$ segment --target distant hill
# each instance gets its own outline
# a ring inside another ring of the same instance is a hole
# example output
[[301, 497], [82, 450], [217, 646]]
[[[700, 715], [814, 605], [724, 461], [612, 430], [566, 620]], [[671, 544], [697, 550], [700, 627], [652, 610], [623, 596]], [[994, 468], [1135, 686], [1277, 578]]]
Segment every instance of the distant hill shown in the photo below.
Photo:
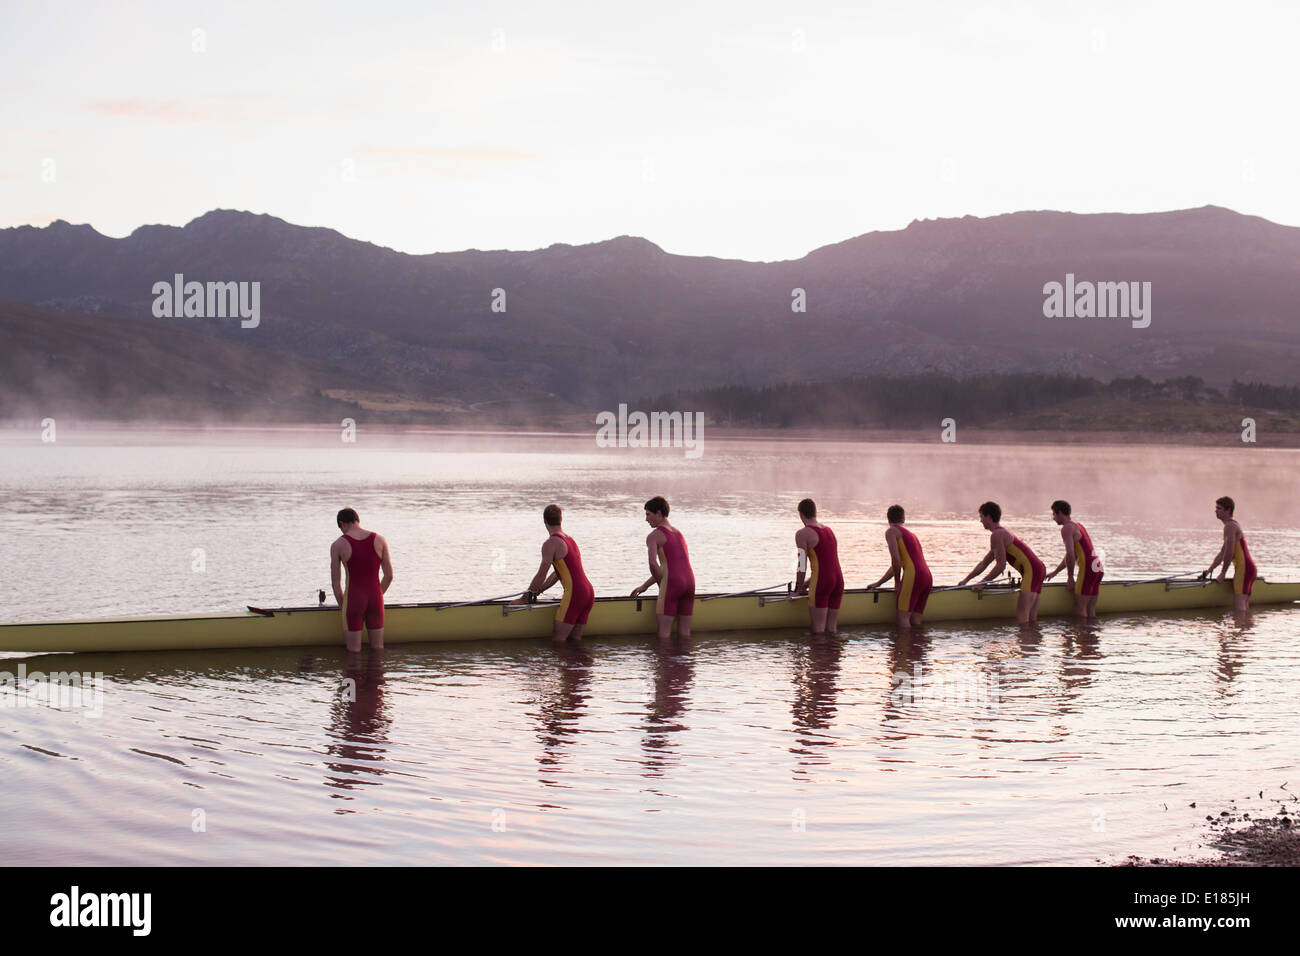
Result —
[[[346, 365], [348, 388], [394, 393], [435, 406], [521, 401], [537, 410], [609, 408], [622, 401], [684, 388], [825, 380], [861, 374], [1034, 372], [1163, 378], [1197, 376], [1214, 385], [1243, 380], [1292, 385], [1300, 364], [1300, 230], [1213, 207], [1138, 215], [1080, 215], [1046, 211], [914, 223], [904, 230], [866, 234], [786, 262], [762, 263], [670, 255], [647, 240], [627, 237], [581, 246], [557, 245], [530, 252], [472, 251], [416, 256], [349, 239], [329, 229], [297, 227], [270, 216], [221, 210], [208, 213], [183, 227], [143, 226], [122, 240], [66, 223], [0, 230], [0, 296], [61, 310], [129, 316], [186, 335], [202, 332], [253, 351], [294, 354], [315, 365]], [[153, 319], [153, 284], [179, 273], [191, 281], [260, 281], [262, 319], [257, 329], [241, 329], [236, 319]], [[1124, 319], [1044, 319], [1043, 283], [1063, 280], [1068, 272], [1081, 280], [1152, 282], [1151, 327], [1136, 330]], [[63, 325], [42, 346], [53, 360], [78, 353], [82, 324]], [[794, 288], [806, 290], [807, 313], [790, 311]], [[506, 312], [491, 311], [493, 289], [505, 289]]]
[[112, 316], [65, 313], [0, 299], [0, 419], [74, 418], [247, 421], [327, 419], [336, 421], [357, 410], [354, 405], [326, 398], [322, 391], [338, 384], [339, 374], [311, 361], [218, 339], [203, 334], [158, 326], [158, 322]]
[[1152, 382], [1144, 377], [1116, 378], [1108, 382], [1070, 374], [1028, 373], [992, 373], [961, 378], [929, 372], [920, 374], [859, 376], [820, 382], [750, 388], [733, 386], [683, 391], [641, 399], [634, 407], [644, 409], [680, 409], [703, 413], [708, 421], [738, 428], [818, 430], [919, 430], [935, 434], [949, 417], [966, 429], [1066, 434], [1078, 431], [1165, 433], [1214, 433], [1228, 441], [1239, 441], [1244, 418], [1253, 418], [1262, 437], [1274, 440], [1283, 433], [1291, 445], [1300, 434], [1300, 388], [1236, 382], [1223, 391], [1191, 376]]
[[[429, 424], [468, 427], [529, 426], [583, 430], [594, 425], [590, 409], [555, 400], [542, 410], [534, 402], [434, 400], [377, 388], [352, 370], [135, 318], [63, 312], [0, 299], [0, 420], [71, 420], [257, 422], [338, 422], [347, 416], [369, 424]], [[883, 374], [758, 387], [734, 386], [682, 390], [633, 400], [633, 408], [701, 410], [711, 424], [750, 429], [791, 428], [803, 430], [933, 430], [943, 418], [956, 414], [965, 428], [1068, 434], [1080, 430], [1179, 434], [1208, 431], [1234, 438], [1243, 416], [1257, 417], [1265, 440], [1276, 442], [1278, 433], [1300, 434], [1300, 388], [1236, 382], [1222, 391], [1190, 376], [1156, 383], [1142, 378], [1100, 380], [1063, 373], [993, 373], [961, 377], [935, 371], [903, 375]]]

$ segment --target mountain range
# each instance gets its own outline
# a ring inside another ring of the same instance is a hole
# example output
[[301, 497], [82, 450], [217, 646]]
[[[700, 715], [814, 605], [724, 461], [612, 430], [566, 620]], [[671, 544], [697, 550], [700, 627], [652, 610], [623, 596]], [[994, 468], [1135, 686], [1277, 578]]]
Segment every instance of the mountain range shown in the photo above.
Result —
[[[1215, 207], [1147, 214], [1078, 214], [1043, 211], [913, 222], [903, 230], [873, 232], [815, 250], [797, 260], [764, 263], [669, 254], [646, 239], [626, 236], [586, 245], [557, 244], [535, 251], [472, 251], [412, 255], [266, 215], [214, 210], [181, 227], [147, 225], [120, 239], [65, 221], [0, 230], [0, 291], [9, 369], [44, 369], [47, 380], [75, 390], [76, 376], [58, 378], [59, 360], [116, 344], [120, 392], [152, 373], [184, 392], [193, 382], [220, 398], [223, 381], [253, 402], [260, 386], [278, 410], [410, 402], [433, 408], [467, 408], [510, 402], [573, 410], [599, 409], [676, 389], [733, 384], [753, 386], [881, 373], [1067, 372], [1098, 377], [1196, 375], [1216, 384], [1239, 380], [1293, 385], [1300, 362], [1300, 230]], [[1070, 275], [1079, 281], [1151, 283], [1151, 325], [1137, 329], [1125, 318], [1046, 318], [1044, 286]], [[245, 329], [237, 318], [155, 318], [155, 283], [171, 284], [176, 273], [193, 282], [260, 282], [260, 322]], [[293, 387], [281, 390], [277, 369]]]

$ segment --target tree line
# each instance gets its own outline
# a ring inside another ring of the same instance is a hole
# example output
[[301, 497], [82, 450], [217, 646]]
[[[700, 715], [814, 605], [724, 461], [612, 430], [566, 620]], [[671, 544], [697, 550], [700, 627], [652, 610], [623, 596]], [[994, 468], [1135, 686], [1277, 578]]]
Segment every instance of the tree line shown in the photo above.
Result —
[[966, 424], [985, 424], [1082, 398], [1133, 402], [1160, 400], [1238, 405], [1254, 409], [1300, 410], [1300, 388], [1233, 381], [1226, 393], [1193, 375], [1155, 381], [1142, 376], [1116, 378], [1108, 382], [1085, 376], [1047, 373], [987, 373], [963, 378], [929, 372], [903, 375], [867, 375], [820, 382], [792, 382], [761, 387], [729, 386], [671, 392], [640, 402], [638, 407], [703, 411], [711, 422], [741, 426], [788, 427], [913, 427], [933, 425], [945, 416], [959, 418]]

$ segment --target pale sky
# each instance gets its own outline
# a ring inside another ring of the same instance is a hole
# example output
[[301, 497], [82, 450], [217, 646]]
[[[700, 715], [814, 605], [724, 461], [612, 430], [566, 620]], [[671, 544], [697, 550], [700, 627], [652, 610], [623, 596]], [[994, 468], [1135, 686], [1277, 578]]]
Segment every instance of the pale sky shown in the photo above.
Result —
[[919, 219], [1040, 209], [1143, 212], [1214, 204], [1300, 226], [1300, 130], [1294, 104], [1300, 3], [824, 2], [748, 0], [640, 3], [239, 2], [57, 3], [5, 0], [0, 19], [0, 227], [67, 219], [119, 237], [148, 222], [181, 225], [213, 208], [242, 208], [416, 253], [468, 249], [527, 249], [640, 234], [674, 253], [766, 260], [796, 258], [819, 246]]

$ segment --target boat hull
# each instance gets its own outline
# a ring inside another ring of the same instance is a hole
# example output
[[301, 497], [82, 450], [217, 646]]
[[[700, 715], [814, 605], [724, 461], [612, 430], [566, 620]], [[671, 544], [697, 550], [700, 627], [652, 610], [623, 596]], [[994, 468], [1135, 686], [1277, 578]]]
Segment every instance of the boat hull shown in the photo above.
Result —
[[[174, 650], [342, 644], [342, 619], [337, 607], [279, 608], [263, 613], [224, 614], [0, 625], [0, 651], [33, 653]], [[554, 616], [554, 602], [521, 609], [497, 602], [464, 606], [434, 605], [391, 605], [386, 609], [385, 644], [448, 641], [550, 637]], [[807, 599], [778, 594], [698, 597], [691, 627], [698, 632], [808, 627]], [[1232, 606], [1232, 589], [1224, 582], [1104, 582], [1097, 606], [1100, 613], [1156, 612]], [[927, 622], [1015, 618], [1016, 592], [1005, 589], [980, 594], [966, 588], [933, 592], [924, 617]], [[598, 598], [585, 631], [590, 637], [656, 633], [655, 601], [647, 598]], [[846, 590], [839, 617], [840, 628], [893, 622], [896, 613], [894, 591]], [[1257, 581], [1251, 606], [1292, 603], [1300, 599], [1300, 583], [1268, 582]], [[1048, 585], [1041, 596], [1039, 616], [1060, 616], [1073, 614], [1073, 593], [1063, 585]]]

